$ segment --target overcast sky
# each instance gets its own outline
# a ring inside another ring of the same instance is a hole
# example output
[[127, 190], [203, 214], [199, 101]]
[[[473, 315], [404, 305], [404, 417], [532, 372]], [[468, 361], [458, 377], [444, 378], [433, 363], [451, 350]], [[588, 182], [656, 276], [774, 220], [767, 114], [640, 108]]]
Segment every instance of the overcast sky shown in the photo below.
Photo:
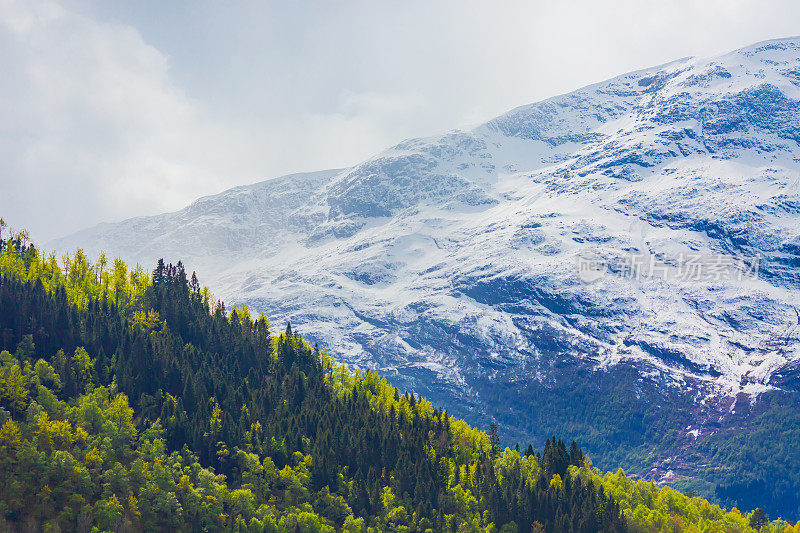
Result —
[[41, 242], [101, 222], [179, 209], [197, 197], [287, 173], [352, 165], [403, 139], [473, 126], [507, 110], [613, 76], [690, 55], [711, 56], [762, 40], [800, 34], [800, 3], [788, 1], [531, 2], [407, 1], [397, 2], [178, 2], [138, 0], [134, 2], [0, 0], [0, 215], [17, 228], [26, 227]]

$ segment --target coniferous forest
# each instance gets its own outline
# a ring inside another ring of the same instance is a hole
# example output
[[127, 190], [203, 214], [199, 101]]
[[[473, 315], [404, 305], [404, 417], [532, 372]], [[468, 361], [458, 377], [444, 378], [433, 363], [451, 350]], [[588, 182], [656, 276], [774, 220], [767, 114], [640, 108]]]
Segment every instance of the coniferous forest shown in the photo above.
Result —
[[396, 390], [375, 373], [349, 369], [322, 350], [305, 342], [289, 325], [274, 327], [264, 315], [255, 316], [245, 307], [227, 308], [180, 265], [159, 263], [152, 272], [102, 257], [91, 263], [81, 251], [62, 259], [40, 252], [22, 232], [0, 241], [0, 531], [260, 531], [301, 532], [332, 531], [718, 531], [800, 531], [800, 526], [768, 519], [761, 510], [745, 513], [646, 482], [597, 471], [575, 442], [566, 443], [553, 436], [540, 451], [526, 444], [502, 450], [495, 426], [478, 431], [414, 394]]

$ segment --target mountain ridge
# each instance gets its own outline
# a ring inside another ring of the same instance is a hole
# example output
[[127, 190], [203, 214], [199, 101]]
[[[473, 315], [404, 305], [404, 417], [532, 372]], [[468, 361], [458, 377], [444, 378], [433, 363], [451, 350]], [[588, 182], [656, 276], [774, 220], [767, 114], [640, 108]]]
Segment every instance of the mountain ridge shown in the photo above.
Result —
[[[800, 295], [800, 160], [796, 154], [800, 131], [800, 37], [758, 43], [715, 58], [687, 58], [627, 74], [510, 111], [472, 130], [404, 141], [351, 168], [232, 189], [205, 201], [201, 212], [161, 221], [181, 224], [175, 231], [150, 220], [155, 237], [134, 249], [144, 221], [129, 222], [50, 243], [61, 251], [83, 244], [91, 255], [103, 249], [130, 260], [181, 259], [230, 303], [243, 303], [300, 327], [305, 335], [332, 348], [350, 363], [379, 370], [398, 385], [416, 390], [477, 420], [496, 419], [521, 436], [529, 436], [534, 399], [566, 376], [582, 384], [633, 368], [628, 394], [634, 402], [644, 387], [651, 391], [641, 403], [665, 408], [678, 397], [694, 412], [673, 429], [692, 442], [720, 431], [714, 427], [766, 394], [800, 391], [797, 302]], [[726, 274], [726, 280], [697, 274], [697, 262], [706, 271]], [[590, 266], [597, 279], [582, 279], [581, 265]], [[689, 264], [696, 276], [684, 280]]]

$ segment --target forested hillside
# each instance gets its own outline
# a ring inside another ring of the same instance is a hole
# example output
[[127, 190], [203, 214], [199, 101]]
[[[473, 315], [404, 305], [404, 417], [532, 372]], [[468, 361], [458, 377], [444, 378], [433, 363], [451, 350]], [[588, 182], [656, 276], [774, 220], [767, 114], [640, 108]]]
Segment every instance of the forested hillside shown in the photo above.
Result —
[[617, 474], [600, 474], [574, 442], [570, 446], [553, 436], [539, 453], [529, 446], [501, 450], [496, 431], [479, 432], [415, 395], [400, 392], [374, 373], [353, 371], [336, 363], [325, 351], [309, 345], [287, 325], [279, 335], [264, 315], [253, 317], [247, 308], [226, 309], [181, 266], [159, 263], [151, 273], [118, 260], [90, 262], [81, 251], [60, 261], [39, 251], [19, 232], [0, 243], [0, 529], [15, 531], [137, 531], [141, 530], [332, 531], [745, 531], [754, 527], [770, 531], [800, 531], [783, 521], [768, 522], [761, 512], [726, 511], [706, 501]]

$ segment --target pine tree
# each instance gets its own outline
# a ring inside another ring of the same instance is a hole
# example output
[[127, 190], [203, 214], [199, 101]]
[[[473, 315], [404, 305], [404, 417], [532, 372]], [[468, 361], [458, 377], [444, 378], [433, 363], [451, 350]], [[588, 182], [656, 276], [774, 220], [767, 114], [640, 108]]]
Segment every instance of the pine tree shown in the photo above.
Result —
[[498, 428], [493, 421], [490, 425], [488, 434], [490, 439], [491, 451], [492, 457], [496, 457], [500, 450], [500, 439], [497, 432]]

